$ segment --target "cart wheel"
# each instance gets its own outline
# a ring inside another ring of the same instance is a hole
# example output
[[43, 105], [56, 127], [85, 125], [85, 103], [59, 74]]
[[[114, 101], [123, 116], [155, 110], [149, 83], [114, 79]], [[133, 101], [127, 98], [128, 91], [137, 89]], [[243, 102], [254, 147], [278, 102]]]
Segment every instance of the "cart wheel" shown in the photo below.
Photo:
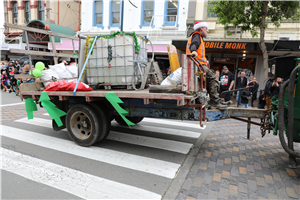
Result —
[[107, 125], [105, 120], [100, 120], [101, 116], [102, 115], [98, 114], [92, 106], [84, 104], [78, 104], [73, 106], [69, 109], [69, 110], [66, 117], [66, 121], [68, 133], [72, 140], [77, 144], [81, 146], [86, 146], [84, 147], [90, 146], [97, 142], [100, 138], [105, 136]]
[[109, 135], [111, 127], [111, 121], [110, 116], [106, 108], [95, 103], [91, 103], [92, 107], [95, 108], [96, 112], [99, 114], [99, 118], [98, 119], [99, 123], [103, 123], [107, 125], [102, 127], [106, 129], [101, 130], [105, 133], [102, 137], [101, 136], [97, 142], [99, 142], [103, 140]]
[[[136, 124], [137, 124], [142, 121], [144, 117], [126, 117], [127, 119]], [[125, 126], [127, 126], [127, 125], [123, 119], [122, 117], [118, 116], [116, 116], [115, 119], [116, 120], [118, 124]]]

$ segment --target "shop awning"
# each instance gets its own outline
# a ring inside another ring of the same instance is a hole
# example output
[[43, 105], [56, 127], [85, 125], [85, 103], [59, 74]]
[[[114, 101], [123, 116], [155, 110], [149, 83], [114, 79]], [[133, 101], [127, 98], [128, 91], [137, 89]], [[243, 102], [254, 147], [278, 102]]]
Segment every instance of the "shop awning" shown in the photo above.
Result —
[[[59, 25], [44, 21], [38, 20], [32, 20], [25, 26], [29, 27], [41, 29], [45, 30], [45, 26], [48, 25], [49, 25], [50, 29], [50, 31], [58, 33], [61, 33], [66, 35], [75, 36], [76, 33], [70, 28], [68, 27]], [[42, 44], [46, 44], [49, 42], [50, 42], [49, 36], [44, 34], [31, 32], [28, 32], [28, 39], [29, 43]], [[59, 43], [61, 38], [62, 37], [54, 36], [54, 39], [56, 43]], [[26, 42], [25, 32], [23, 30], [22, 39], [23, 43], [27, 43]]]

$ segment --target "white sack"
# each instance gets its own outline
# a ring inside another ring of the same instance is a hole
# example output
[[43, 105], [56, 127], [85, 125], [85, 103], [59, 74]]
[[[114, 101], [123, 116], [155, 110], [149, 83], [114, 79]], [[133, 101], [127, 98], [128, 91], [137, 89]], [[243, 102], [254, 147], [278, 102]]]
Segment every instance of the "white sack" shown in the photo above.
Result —
[[71, 73], [72, 77], [77, 78], [78, 76], [78, 70], [76, 64], [75, 63], [71, 65], [67, 65], [65, 66], [67, 70]]
[[58, 77], [59, 77], [59, 79], [67, 78], [71, 78], [73, 77], [71, 73], [67, 70], [64, 64], [65, 63], [59, 63], [59, 64], [51, 66], [50, 64], [49, 67], [49, 68], [57, 73]]
[[[53, 76], [54, 77], [57, 79], [59, 78], [56, 72], [50, 69], [48, 70], [43, 70], [41, 73], [40, 79], [43, 81], [46, 80], [51, 80]], [[46, 87], [51, 81], [47, 82], [43, 82], [44, 86]]]
[[180, 84], [181, 83], [181, 79], [182, 69], [181, 67], [176, 70], [166, 78], [165, 78], [161, 84], [162, 85], [174, 85], [176, 86]]

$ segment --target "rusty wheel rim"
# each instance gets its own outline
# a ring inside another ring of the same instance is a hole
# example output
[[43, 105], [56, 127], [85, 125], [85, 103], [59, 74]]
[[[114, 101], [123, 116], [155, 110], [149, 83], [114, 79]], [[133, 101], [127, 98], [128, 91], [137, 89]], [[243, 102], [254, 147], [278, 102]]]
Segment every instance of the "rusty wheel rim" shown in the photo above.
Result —
[[85, 113], [81, 111], [76, 111], [78, 112], [73, 113], [70, 120], [72, 132], [74, 136], [81, 140], [85, 140], [91, 137], [93, 129], [92, 124], [92, 122], [89, 116]]

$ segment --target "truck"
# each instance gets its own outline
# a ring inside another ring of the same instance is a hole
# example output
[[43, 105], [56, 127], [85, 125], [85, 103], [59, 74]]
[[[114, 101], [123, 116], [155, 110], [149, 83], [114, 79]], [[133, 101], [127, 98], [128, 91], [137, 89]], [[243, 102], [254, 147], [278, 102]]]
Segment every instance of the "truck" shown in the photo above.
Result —
[[[213, 121], [231, 118], [247, 122], [248, 126], [247, 138], [250, 139], [250, 124], [261, 126], [262, 137], [273, 128], [273, 133], [278, 133], [283, 147], [290, 156], [292, 162], [291, 167], [297, 167], [296, 158], [300, 156], [293, 148], [293, 142], [300, 142], [299, 121], [299, 109], [300, 85], [297, 74], [300, 70], [300, 59], [296, 67], [292, 68], [291, 77], [284, 82], [280, 90], [279, 98], [272, 100], [272, 109], [249, 109], [233, 107], [229, 107], [225, 110], [207, 109], [209, 99], [207, 95], [205, 80], [206, 75], [200, 63], [189, 55], [182, 55], [181, 64], [181, 85], [171, 86], [161, 86], [161, 75], [157, 65], [153, 59], [154, 55], [152, 51], [152, 58], [147, 59], [147, 42], [152, 43], [147, 37], [125, 32], [117, 32], [110, 35], [97, 34], [90, 36], [79, 36], [78, 74], [77, 83], [73, 91], [46, 91], [47, 98], [43, 97], [45, 93], [43, 83], [36, 80], [32, 83], [22, 83], [20, 89], [20, 98], [43, 106], [43, 100], [50, 101], [63, 114], [52, 117], [52, 128], [57, 131], [66, 128], [71, 139], [78, 145], [87, 147], [104, 140], [109, 134], [112, 120], [116, 120], [121, 125], [132, 126], [142, 121], [144, 117], [182, 120], [199, 121], [199, 126], [204, 126], [203, 121]], [[94, 89], [91, 91], [76, 91], [81, 81]], [[252, 118], [258, 118], [262, 122], [251, 121]], [[198, 71], [202, 72], [199, 78], [194, 73]], [[284, 141], [287, 136], [288, 144]], [[34, 81], [36, 77], [31, 76]]]

